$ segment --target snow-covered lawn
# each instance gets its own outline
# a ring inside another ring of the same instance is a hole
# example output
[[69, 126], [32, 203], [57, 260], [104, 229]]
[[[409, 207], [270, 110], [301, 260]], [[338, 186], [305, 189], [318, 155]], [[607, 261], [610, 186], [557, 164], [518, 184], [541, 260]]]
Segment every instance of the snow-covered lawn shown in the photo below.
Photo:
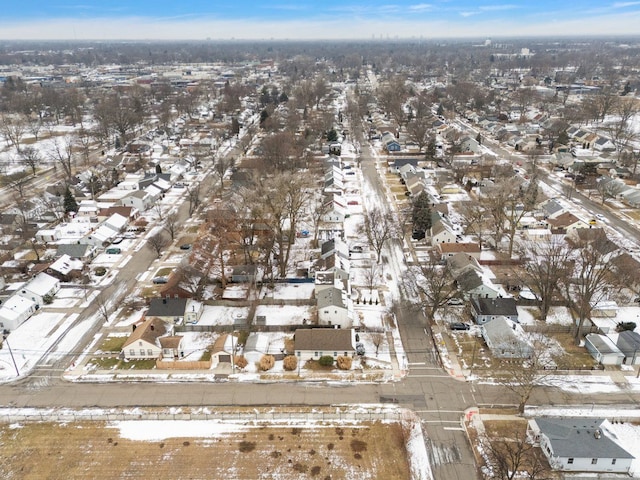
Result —
[[265, 316], [266, 325], [301, 325], [310, 321], [314, 312], [315, 308], [309, 305], [301, 306], [296, 306], [288, 305], [284, 306], [270, 305], [259, 305], [256, 309], [256, 317], [261, 316]]
[[205, 305], [203, 311], [202, 315], [197, 325], [232, 325], [237, 321], [243, 320], [243, 322], [247, 319], [249, 312], [249, 307], [237, 307], [215, 306]]
[[314, 283], [287, 284], [277, 283], [273, 290], [265, 290], [265, 298], [269, 298], [285, 300], [305, 299], [309, 299], [313, 296], [315, 289]]

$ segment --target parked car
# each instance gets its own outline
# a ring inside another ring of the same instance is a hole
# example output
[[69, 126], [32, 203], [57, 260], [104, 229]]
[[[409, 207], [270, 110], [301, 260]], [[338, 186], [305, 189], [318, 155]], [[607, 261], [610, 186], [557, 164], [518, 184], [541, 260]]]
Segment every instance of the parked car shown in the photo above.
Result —
[[461, 298], [457, 298], [456, 296], [455, 298], [451, 298], [447, 303], [449, 305], [462, 305], [464, 304], [464, 300]]
[[182, 250], [190, 250], [192, 247], [192, 245], [190, 244], [183, 244], [178, 247]]
[[107, 248], [106, 251], [107, 254], [119, 254], [121, 253], [121, 249], [116, 247], [111, 247], [113, 248]]
[[116, 236], [111, 243], [113, 244], [117, 244], [121, 243], [124, 239], [124, 237], [120, 236]]
[[167, 277], [155, 277], [152, 279], [152, 283], [155, 284], [166, 284], [168, 281]]
[[450, 324], [450, 329], [452, 330], [461, 331], [465, 331], [470, 329], [470, 325], [466, 323], [460, 322], [455, 322]]
[[363, 251], [363, 247], [358, 245], [356, 245], [351, 247], [350, 252], [355, 253], [362, 253]]

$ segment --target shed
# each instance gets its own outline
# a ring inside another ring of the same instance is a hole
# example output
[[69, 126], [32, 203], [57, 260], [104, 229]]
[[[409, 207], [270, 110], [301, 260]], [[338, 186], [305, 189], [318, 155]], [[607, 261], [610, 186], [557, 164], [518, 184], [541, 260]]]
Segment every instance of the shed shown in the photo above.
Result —
[[640, 334], [634, 331], [627, 330], [619, 333], [616, 345], [620, 351], [624, 354], [623, 364], [628, 365], [640, 365]]

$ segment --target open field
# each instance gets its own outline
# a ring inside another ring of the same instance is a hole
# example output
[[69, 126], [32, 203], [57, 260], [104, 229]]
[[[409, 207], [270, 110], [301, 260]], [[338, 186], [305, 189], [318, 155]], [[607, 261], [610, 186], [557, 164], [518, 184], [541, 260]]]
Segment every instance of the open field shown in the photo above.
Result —
[[3, 453], [0, 463], [0, 477], [4, 479], [127, 479], [131, 478], [206, 479], [301, 479], [305, 478], [328, 479], [410, 479], [410, 469], [403, 428], [400, 424], [375, 422], [344, 425], [258, 426], [200, 421], [140, 421], [132, 420], [110, 425], [104, 422], [32, 423], [0, 425], [0, 443]]

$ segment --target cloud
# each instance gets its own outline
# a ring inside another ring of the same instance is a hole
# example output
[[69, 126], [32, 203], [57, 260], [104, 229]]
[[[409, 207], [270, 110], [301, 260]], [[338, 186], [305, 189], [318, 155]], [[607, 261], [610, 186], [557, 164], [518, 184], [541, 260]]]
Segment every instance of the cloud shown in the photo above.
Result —
[[501, 5], [492, 5], [480, 6], [479, 5], [478, 10], [485, 12], [494, 11], [502, 11], [515, 9], [520, 7], [516, 5], [512, 4], [503, 4]]
[[422, 4], [417, 4], [411, 5], [407, 8], [411, 11], [417, 12], [428, 11], [433, 9], [433, 5], [424, 3], [420, 3]]
[[627, 2], [616, 2], [612, 4], [612, 8], [623, 8], [640, 5], [640, 1], [629, 1]]

